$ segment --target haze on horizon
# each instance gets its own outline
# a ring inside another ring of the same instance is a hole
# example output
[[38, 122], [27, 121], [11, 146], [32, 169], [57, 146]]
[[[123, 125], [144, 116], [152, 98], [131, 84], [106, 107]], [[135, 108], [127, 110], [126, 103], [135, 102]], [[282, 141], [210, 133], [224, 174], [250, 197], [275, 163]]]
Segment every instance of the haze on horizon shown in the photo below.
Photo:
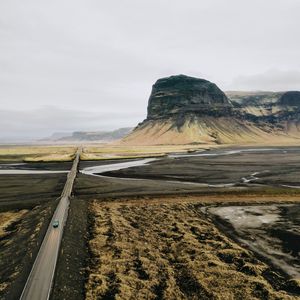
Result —
[[84, 1], [72, 0], [37, 1], [5, 0], [0, 2], [0, 125], [1, 129], [0, 138], [11, 137], [37, 137], [46, 136], [56, 131], [95, 130], [105, 130], [137, 125], [145, 116], [147, 103], [152, 84], [159, 78], [176, 74], [184, 74], [207, 79], [216, 83], [222, 90], [300, 90], [300, 41], [298, 37], [300, 2], [295, 0], [279, 0], [273, 1], [245, 0], [178, 1], [156, 0], [149, 1], [127, 0], [106, 2], [93, 0]]

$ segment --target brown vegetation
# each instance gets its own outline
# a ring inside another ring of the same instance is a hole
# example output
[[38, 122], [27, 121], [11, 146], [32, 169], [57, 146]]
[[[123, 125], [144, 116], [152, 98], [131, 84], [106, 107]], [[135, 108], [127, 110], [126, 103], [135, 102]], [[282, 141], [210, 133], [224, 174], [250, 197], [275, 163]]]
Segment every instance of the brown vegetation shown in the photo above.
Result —
[[186, 117], [180, 127], [176, 126], [175, 121], [171, 118], [144, 121], [141, 125], [137, 127], [127, 136], [120, 141], [120, 144], [128, 146], [163, 145], [183, 145], [194, 144], [210, 146], [221, 144], [226, 145], [248, 145], [252, 144], [271, 145], [299, 145], [299, 132], [297, 122], [288, 122], [288, 124], [283, 123], [281, 126], [275, 126], [266, 122], [261, 124], [228, 116], [219, 118], [207, 116], [190, 117]]
[[4, 212], [0, 213], [0, 238], [4, 238], [2, 237], [6, 234], [6, 230], [8, 226], [22, 217], [27, 211], [28, 210], [21, 210], [19, 211], [14, 211]]
[[24, 283], [24, 281], [28, 275], [48, 224], [50, 218], [56, 203], [54, 200], [51, 205], [47, 204], [37, 206], [30, 210], [11, 211], [0, 213], [0, 227], [2, 224], [2, 233], [0, 237], [0, 299], [16, 299], [20, 296]]
[[[22, 218], [22, 216], [28, 211], [26, 210], [23, 210], [19, 211], [14, 211], [4, 212], [0, 213], [0, 241], [1, 241], [6, 237], [4, 236], [9, 235], [10, 231], [8, 228], [10, 225]], [[1, 278], [0, 285], [0, 293], [5, 290], [9, 283], [5, 281]], [[0, 255], [1, 259], [2, 257], [2, 255]]]
[[90, 206], [90, 213], [93, 221], [91, 229], [92, 238], [89, 243], [92, 258], [88, 272], [88, 280], [86, 286], [86, 299], [230, 299], [297, 299], [283, 291], [285, 282], [281, 276], [273, 271], [264, 263], [256, 259], [253, 254], [242, 248], [222, 234], [201, 211], [201, 205], [196, 203], [160, 203], [150, 202], [146, 205], [137, 205], [126, 203], [101, 202], [94, 200]]
[[0, 146], [0, 162], [19, 162], [17, 161], [33, 162], [68, 161], [73, 160], [77, 147], [67, 146], [53, 146], [49, 145], [45, 146], [39, 146], [35, 145], [29, 146]]
[[85, 146], [81, 155], [81, 160], [94, 160], [117, 159], [132, 158], [155, 157], [161, 157], [169, 153], [176, 152], [184, 153], [190, 151], [202, 151], [206, 149], [205, 145], [169, 145], [147, 146], [138, 146], [134, 147], [125, 145], [120, 145], [116, 142], [117, 143], [112, 144], [92, 146]]

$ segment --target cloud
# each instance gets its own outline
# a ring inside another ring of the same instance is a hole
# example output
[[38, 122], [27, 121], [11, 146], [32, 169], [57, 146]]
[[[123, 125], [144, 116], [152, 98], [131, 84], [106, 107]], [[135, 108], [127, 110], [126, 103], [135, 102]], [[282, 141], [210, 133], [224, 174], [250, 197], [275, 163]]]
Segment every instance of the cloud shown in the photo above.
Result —
[[70, 132], [83, 130], [84, 131], [105, 130], [116, 129], [120, 127], [128, 127], [135, 126], [140, 120], [139, 115], [135, 114], [125, 114], [120, 111], [100, 112], [63, 109], [51, 106], [33, 110], [24, 111], [12, 110], [4, 110], [0, 111], [0, 125], [1, 131], [0, 138], [7, 138], [11, 136], [18, 137], [43, 137], [50, 135], [54, 132]]
[[[223, 89], [233, 81], [229, 88], [266, 89], [284, 89], [297, 88], [298, 83], [294, 81], [295, 76], [273, 77], [273, 84], [265, 80], [256, 82], [247, 77], [237, 78], [237, 75], [262, 73], [266, 70], [272, 69], [300, 71], [300, 43], [299, 34], [300, 20], [299, 15], [300, 1], [290, 0], [265, 1], [257, 0], [214, 0], [208, 1], [190, 0], [186, 2], [179, 0], [154, 0], [150, 1], [130, 0], [99, 1], [95, 0], [54, 0], [50, 1], [28, 0], [0, 1], [0, 109], [6, 121], [1, 123], [9, 125], [5, 130], [16, 134], [24, 131], [17, 116], [27, 121], [23, 126], [31, 132], [35, 129], [40, 134], [42, 128], [58, 127], [64, 130], [106, 126], [121, 127], [127, 119], [128, 126], [144, 119], [148, 99], [152, 85], [158, 78], [178, 74], [184, 74], [207, 79], [213, 81]], [[55, 107], [57, 111], [50, 117], [45, 110], [45, 106]], [[39, 114], [45, 116], [47, 126], [43, 127], [43, 121], [37, 119]], [[73, 111], [73, 119], [68, 122], [63, 122], [70, 119], [69, 111]], [[115, 112], [119, 112], [125, 117], [115, 117]], [[92, 115], [82, 118], [83, 111]], [[92, 125], [93, 114], [98, 115]], [[55, 115], [60, 116], [56, 126]], [[266, 85], [258, 85], [264, 81]]]
[[251, 75], [245, 76], [247, 75], [241, 75], [235, 78], [229, 86], [229, 89], [246, 90], [260, 90], [279, 91], [296, 90], [300, 90], [300, 71], [294, 70], [285, 70], [287, 71], [272, 69], [265, 72], [258, 74]]

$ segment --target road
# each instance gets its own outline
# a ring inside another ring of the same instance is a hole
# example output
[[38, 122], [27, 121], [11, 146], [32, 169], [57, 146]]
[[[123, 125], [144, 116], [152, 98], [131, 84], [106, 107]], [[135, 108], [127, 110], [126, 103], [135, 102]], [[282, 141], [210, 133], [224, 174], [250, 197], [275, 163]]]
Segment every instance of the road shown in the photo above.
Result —
[[[70, 197], [77, 172], [81, 149], [78, 149], [71, 169], [68, 174], [66, 183], [63, 190], [59, 203], [54, 213], [39, 251], [35, 261], [20, 298], [22, 300], [43, 300], [49, 299], [57, 261], [61, 241], [63, 233], [64, 226], [67, 219]], [[58, 228], [53, 228], [52, 224], [54, 220], [58, 220], [59, 224]]]

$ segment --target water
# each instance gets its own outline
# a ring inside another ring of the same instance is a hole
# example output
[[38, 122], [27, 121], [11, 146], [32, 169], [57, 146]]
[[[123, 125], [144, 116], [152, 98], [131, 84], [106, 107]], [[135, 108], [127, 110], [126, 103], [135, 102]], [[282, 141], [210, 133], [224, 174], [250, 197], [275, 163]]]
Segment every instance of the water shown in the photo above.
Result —
[[0, 170], [0, 175], [9, 175], [28, 174], [26, 175], [33, 174], [51, 174], [64, 173], [68, 173], [68, 171], [60, 171], [42, 170], [20, 170], [16, 169], [14, 170], [10, 169], [12, 170]]
[[[41, 170], [33, 169], [28, 165], [25, 163], [14, 163], [12, 164], [0, 164], [0, 175], [15, 175], [22, 174], [20, 175], [29, 174], [43, 174], [68, 173], [68, 171], [60, 170]], [[22, 168], [17, 168], [20, 166], [22, 166]], [[26, 168], [27, 166], [27, 170]]]
[[99, 174], [111, 171], [114, 171], [123, 169], [133, 167], [141, 166], [149, 164], [149, 163], [158, 160], [155, 158], [148, 158], [144, 159], [138, 160], [124, 162], [111, 164], [95, 166], [85, 168], [79, 171], [83, 174], [96, 176]]
[[[191, 157], [205, 157], [222, 156], [231, 155], [235, 154], [251, 152], [255, 153], [256, 152], [275, 151], [282, 151], [282, 149], [274, 148], [253, 148], [249, 149], [228, 150], [220, 152], [208, 153], [206, 151], [202, 153], [181, 154], [169, 154], [168, 157], [172, 158]], [[285, 153], [287, 152], [286, 150]]]
[[300, 204], [271, 204], [273, 205], [233, 206], [228, 206], [204, 208], [203, 210], [212, 215], [219, 217], [231, 225], [234, 231], [229, 227], [225, 225], [225, 230], [232, 234], [243, 244], [247, 246], [253, 251], [263, 256], [273, 263], [276, 267], [280, 268], [287, 274], [296, 279], [300, 279]]

